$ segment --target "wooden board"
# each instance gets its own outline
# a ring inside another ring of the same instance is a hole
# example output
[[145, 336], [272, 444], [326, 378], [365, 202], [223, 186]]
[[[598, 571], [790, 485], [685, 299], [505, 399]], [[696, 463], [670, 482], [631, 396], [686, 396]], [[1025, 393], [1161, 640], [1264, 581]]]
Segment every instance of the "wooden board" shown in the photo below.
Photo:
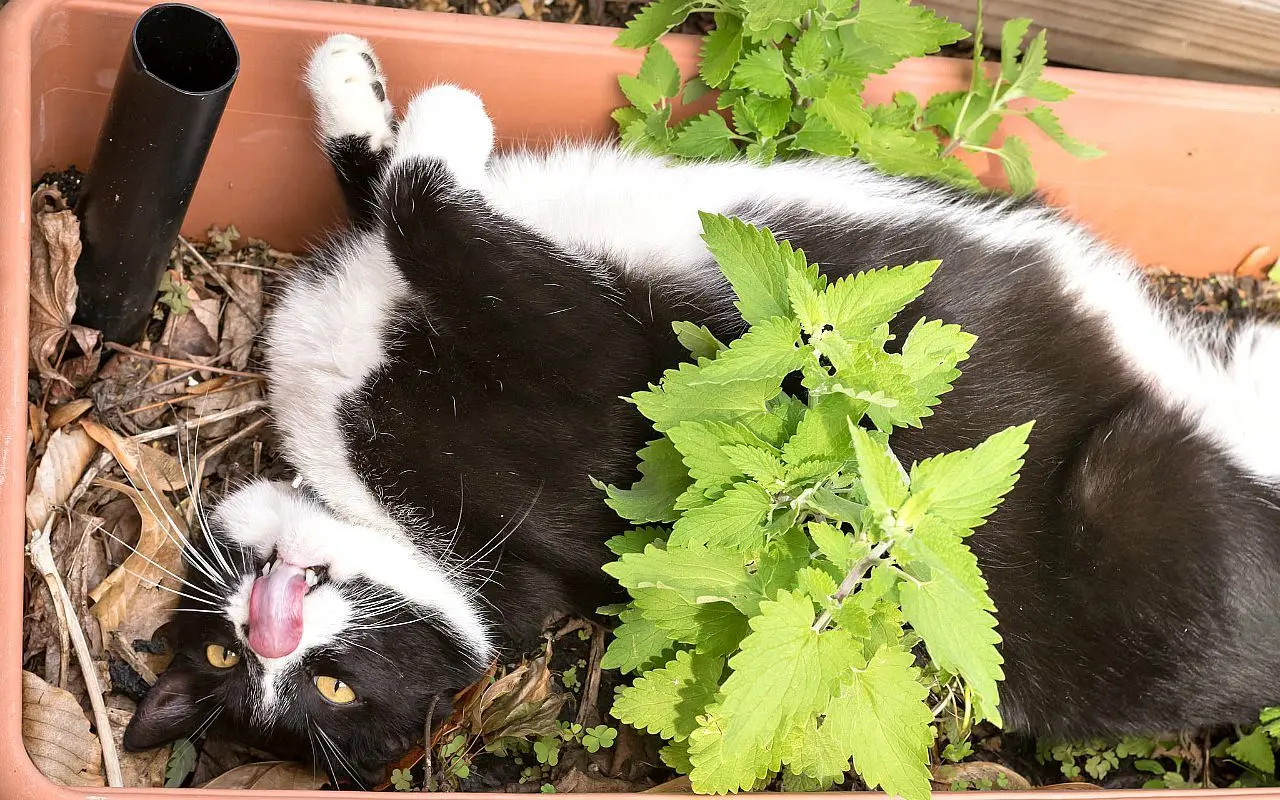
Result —
[[[1112, 71], [1261, 85], [1280, 85], [1280, 0], [988, 0], [984, 4], [985, 44], [998, 47], [1000, 24], [1012, 17], [1028, 17], [1049, 31], [1049, 55], [1054, 62]], [[925, 5], [972, 30], [976, 6], [975, 0], [920, 0]]]

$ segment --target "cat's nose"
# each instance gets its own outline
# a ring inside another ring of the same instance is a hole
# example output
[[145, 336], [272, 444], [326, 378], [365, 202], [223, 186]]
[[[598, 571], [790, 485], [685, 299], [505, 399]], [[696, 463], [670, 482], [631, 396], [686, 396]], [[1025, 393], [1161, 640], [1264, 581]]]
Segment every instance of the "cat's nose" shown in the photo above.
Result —
[[300, 643], [303, 631], [303, 602], [306, 594], [313, 585], [313, 571], [279, 559], [264, 568], [264, 574], [254, 581], [250, 594], [248, 640], [250, 648], [261, 658], [281, 658], [295, 651]]

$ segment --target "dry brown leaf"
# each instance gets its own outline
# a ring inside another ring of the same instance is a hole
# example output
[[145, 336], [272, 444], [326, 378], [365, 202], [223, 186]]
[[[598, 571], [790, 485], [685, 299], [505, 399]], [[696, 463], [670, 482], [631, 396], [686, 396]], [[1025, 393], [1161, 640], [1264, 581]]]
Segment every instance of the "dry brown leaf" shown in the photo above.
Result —
[[550, 649], [549, 643], [546, 651], [533, 660], [524, 663], [486, 688], [479, 703], [472, 708], [470, 727], [472, 732], [484, 735], [486, 742], [505, 737], [521, 738], [548, 734], [555, 732], [559, 712], [566, 699], [566, 695], [551, 692], [551, 674], [548, 668]]
[[262, 287], [261, 274], [256, 271], [240, 268], [229, 268], [224, 275], [235, 292], [239, 302], [229, 302], [223, 316], [219, 356], [233, 369], [244, 370], [248, 363], [253, 343], [262, 315]]
[[101, 745], [96, 735], [91, 732], [89, 722], [79, 704], [69, 692], [50, 685], [32, 673], [23, 670], [23, 690], [22, 733], [27, 751], [38, 769], [54, 783], [65, 786], [103, 786]]
[[202, 788], [209, 789], [299, 790], [317, 790], [322, 788], [329, 782], [323, 772], [294, 762], [272, 761], [245, 765], [235, 768], [205, 784]]
[[112, 481], [101, 481], [104, 485], [130, 498], [142, 517], [142, 528], [136, 548], [118, 568], [88, 594], [94, 602], [92, 611], [102, 627], [104, 637], [117, 630], [126, 641], [137, 639], [149, 640], [159, 626], [168, 620], [177, 604], [181, 581], [173, 576], [184, 576], [185, 570], [177, 536], [186, 536], [185, 524], [165, 497], [150, 492], [144, 496], [132, 488]]
[[590, 793], [607, 793], [634, 792], [639, 787], [633, 782], [584, 773], [576, 768], [574, 768], [554, 783], [557, 793], [573, 793], [577, 794]]
[[28, 447], [34, 446], [41, 441], [48, 430], [48, 423], [49, 415], [41, 408], [33, 403], [28, 402]]
[[35, 530], [44, 526], [55, 509], [66, 503], [76, 485], [97, 452], [97, 443], [82, 429], [55, 431], [49, 439], [45, 452], [36, 471], [32, 487], [26, 499], [26, 517], [29, 530]]
[[201, 298], [192, 287], [188, 290], [189, 310], [184, 314], [171, 314], [161, 341], [171, 356], [201, 363], [211, 363], [218, 350], [219, 317], [221, 313], [222, 301], [216, 297]]
[[125, 787], [144, 788], [162, 787], [164, 783], [166, 766], [172, 750], [171, 745], [135, 753], [123, 750], [123, 733], [133, 716], [133, 712], [117, 708], [107, 708], [107, 714], [112, 726], [112, 733], [117, 745]]
[[87, 353], [97, 344], [98, 332], [72, 324], [78, 292], [74, 270], [81, 249], [78, 220], [71, 210], [48, 211], [40, 201], [34, 213], [31, 235], [29, 346], [31, 360], [43, 379], [65, 380], [51, 362], [61, 348], [64, 335], [70, 332]]
[[57, 407], [49, 414], [47, 423], [50, 430], [57, 430], [77, 420], [93, 407], [93, 401], [89, 398], [77, 398]]
[[693, 794], [690, 777], [686, 776], [677, 776], [677, 777], [645, 790], [640, 793], [659, 794]]
[[[932, 767], [932, 780], [938, 789], [948, 789], [956, 782], [972, 785], [979, 785], [985, 783], [1005, 789], [1014, 790], [1025, 790], [1032, 787], [1027, 779], [1008, 767], [995, 762], [972, 761], [955, 764], [943, 764]], [[999, 783], [1003, 779], [1005, 784]]]
[[82, 420], [81, 426], [87, 434], [110, 451], [135, 486], [151, 494], [155, 492], [176, 491], [186, 488], [186, 480], [180, 461], [162, 451], [133, 441], [92, 420]]

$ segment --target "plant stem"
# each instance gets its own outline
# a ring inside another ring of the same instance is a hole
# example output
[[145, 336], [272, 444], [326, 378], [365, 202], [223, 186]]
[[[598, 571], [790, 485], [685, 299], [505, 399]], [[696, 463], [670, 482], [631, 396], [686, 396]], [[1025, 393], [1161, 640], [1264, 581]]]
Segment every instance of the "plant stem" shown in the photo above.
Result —
[[[865, 557], [858, 562], [846, 575], [833, 598], [841, 604], [857, 587], [863, 579], [863, 575], [873, 566], [881, 560], [890, 547], [890, 543], [886, 541], [879, 544]], [[831, 622], [832, 616], [830, 611], [823, 611], [811, 629], [819, 633]]]

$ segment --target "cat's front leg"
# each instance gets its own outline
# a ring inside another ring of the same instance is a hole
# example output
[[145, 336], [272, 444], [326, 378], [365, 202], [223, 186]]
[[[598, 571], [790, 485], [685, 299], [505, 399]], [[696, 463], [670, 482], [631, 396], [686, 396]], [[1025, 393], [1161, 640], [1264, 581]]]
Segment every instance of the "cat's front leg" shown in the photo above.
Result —
[[305, 80], [311, 94], [321, 143], [336, 173], [353, 223], [366, 228], [373, 220], [375, 191], [389, 160], [396, 139], [393, 107], [388, 99], [386, 78], [371, 45], [363, 39], [350, 34], [338, 34], [329, 38], [315, 50], [307, 66]]

